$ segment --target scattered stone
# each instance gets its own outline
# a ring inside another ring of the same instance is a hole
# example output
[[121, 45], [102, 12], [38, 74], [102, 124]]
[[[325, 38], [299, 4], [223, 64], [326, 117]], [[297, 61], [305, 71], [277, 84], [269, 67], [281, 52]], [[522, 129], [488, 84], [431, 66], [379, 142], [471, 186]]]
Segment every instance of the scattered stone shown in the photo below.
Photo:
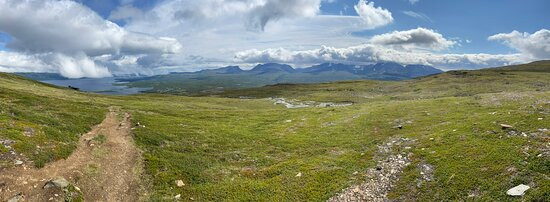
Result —
[[510, 189], [506, 192], [507, 195], [514, 196], [523, 196], [525, 192], [526, 191], [531, 188], [529, 186], [522, 184], [519, 185]]
[[181, 180], [176, 180], [176, 183], [177, 187], [181, 187], [185, 186], [185, 183]]
[[543, 120], [543, 118], [538, 118], [538, 120]]
[[300, 172], [294, 177], [301, 177], [302, 175], [302, 173]]
[[25, 128], [23, 133], [24, 133], [25, 136], [30, 137], [34, 136], [35, 132], [35, 129], [33, 128]]
[[517, 132], [512, 130], [508, 132], [508, 135], [512, 136], [516, 136], [517, 134]]
[[293, 122], [291, 121], [293, 120], [287, 120], [284, 122], [289, 123]]
[[176, 199], [180, 199], [181, 198], [181, 194], [177, 194], [174, 198]]
[[329, 102], [325, 103], [317, 103], [313, 101], [309, 101], [301, 102], [297, 100], [287, 100], [284, 98], [269, 98], [269, 100], [274, 101], [274, 105], [283, 105], [287, 108], [292, 109], [298, 108], [317, 107], [343, 107], [350, 106], [354, 103], [333, 103]]
[[18, 193], [18, 194], [6, 201], [9, 202], [18, 202], [23, 200], [23, 195], [22, 193]]
[[44, 186], [43, 187], [44, 189], [55, 188], [66, 188], [70, 184], [65, 178], [61, 177], [57, 177], [56, 179], [46, 182]]
[[508, 129], [512, 129], [513, 127], [513, 126], [505, 124], [500, 124], [501, 128], [504, 130]]
[[20, 160], [16, 160], [14, 164], [17, 165], [22, 165], [24, 162]]
[[403, 125], [400, 124], [395, 126], [392, 128], [399, 129], [403, 129]]
[[431, 165], [426, 163], [422, 163], [418, 165], [422, 179], [423, 180], [428, 182], [434, 180], [434, 176], [433, 171], [434, 173], [434, 169], [433, 165]]

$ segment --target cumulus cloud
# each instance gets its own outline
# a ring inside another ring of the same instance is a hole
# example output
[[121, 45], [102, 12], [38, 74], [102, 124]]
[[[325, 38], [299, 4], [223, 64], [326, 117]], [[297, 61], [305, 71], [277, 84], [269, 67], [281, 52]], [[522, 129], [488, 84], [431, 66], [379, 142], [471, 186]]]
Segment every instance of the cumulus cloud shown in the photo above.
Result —
[[259, 31], [263, 31], [268, 23], [287, 18], [311, 17], [317, 15], [320, 10], [321, 0], [199, 0], [173, 0], [163, 2], [151, 10], [145, 13], [141, 19], [130, 23], [130, 27], [143, 25], [145, 24], [155, 26], [164, 30], [169, 29], [182, 23], [189, 23], [194, 28], [204, 26], [208, 24], [218, 24], [223, 22], [227, 22], [228, 19], [240, 21], [242, 27], [246, 27], [248, 30]]
[[406, 49], [418, 49], [441, 50], [446, 49], [457, 43], [451, 40], [446, 39], [439, 33], [435, 31], [430, 29], [421, 28], [418, 28], [405, 31], [396, 31], [389, 33], [373, 36], [369, 41], [370, 43], [375, 44], [381, 45], [392, 46], [395, 48]]
[[64, 76], [73, 77], [87, 76], [98, 77], [108, 75], [105, 68], [100, 65], [95, 64], [91, 57], [107, 54], [117, 55], [122, 54], [166, 54], [178, 52], [182, 47], [177, 40], [169, 38], [161, 38], [127, 31], [115, 24], [104, 19], [88, 8], [76, 2], [64, 0], [59, 1], [51, 0], [40, 1], [30, 0], [6, 0], [0, 2], [0, 31], [6, 33], [11, 36], [12, 40], [6, 44], [9, 49], [30, 54], [43, 54], [56, 55], [55, 59], [43, 61], [57, 67]]
[[248, 22], [249, 26], [253, 28], [259, 29], [263, 31], [266, 24], [270, 21], [276, 20], [285, 17], [312, 17], [316, 15], [319, 11], [320, 7], [320, 0], [270, 0], [264, 4], [256, 7], [251, 10], [249, 15]]
[[0, 70], [6, 72], [57, 72], [69, 78], [89, 77], [94, 78], [107, 77], [112, 76], [107, 68], [98, 64], [82, 53], [74, 54], [70, 56], [59, 53], [51, 53], [29, 54], [14, 52], [0, 51]]
[[109, 19], [114, 20], [118, 20], [127, 21], [133, 19], [142, 17], [144, 13], [143, 11], [131, 5], [123, 5], [116, 8], [116, 9], [112, 11], [109, 17]]
[[299, 51], [291, 51], [283, 48], [275, 49], [257, 50], [253, 49], [236, 53], [235, 60], [239, 62], [252, 63], [274, 62], [296, 64], [315, 64], [327, 62], [331, 62], [354, 63], [359, 64], [363, 63], [386, 62], [390, 61], [405, 64], [418, 64], [433, 65], [442, 68], [469, 68], [495, 66], [520, 62], [522, 58], [520, 54], [504, 55], [476, 54], [439, 54], [427, 52], [409, 52], [396, 50], [383, 47], [378, 45], [366, 44], [363, 45], [340, 48], [330, 47], [324, 46], [318, 49]]
[[495, 41], [501, 41], [505, 44], [511, 48], [515, 49], [521, 53], [529, 56], [535, 59], [550, 59], [550, 30], [542, 29], [532, 34], [526, 32], [522, 33], [515, 30], [509, 33], [502, 33], [491, 36], [487, 39]]
[[4, 72], [51, 72], [55, 71], [56, 69], [47, 64], [43, 62], [40, 58], [33, 55], [29, 55], [15, 52], [0, 51], [0, 70]]
[[364, 20], [365, 28], [368, 29], [372, 29], [386, 25], [392, 23], [394, 19], [391, 12], [381, 7], [375, 7], [373, 2], [369, 2], [365, 0], [359, 0], [357, 4], [354, 7], [358, 15]]

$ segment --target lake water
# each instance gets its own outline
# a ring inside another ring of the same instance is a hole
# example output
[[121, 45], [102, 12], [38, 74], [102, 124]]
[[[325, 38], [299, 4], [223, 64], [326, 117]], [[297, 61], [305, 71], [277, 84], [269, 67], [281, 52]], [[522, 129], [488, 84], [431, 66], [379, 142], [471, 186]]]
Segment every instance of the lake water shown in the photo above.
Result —
[[120, 85], [126, 82], [120, 82], [115, 78], [86, 78], [78, 79], [56, 80], [44, 80], [40, 82], [52, 84], [57, 86], [66, 87], [70, 86], [78, 88], [82, 91], [98, 93], [102, 94], [123, 95], [135, 94], [139, 93], [143, 91], [149, 90], [149, 88], [131, 88], [124, 85]]

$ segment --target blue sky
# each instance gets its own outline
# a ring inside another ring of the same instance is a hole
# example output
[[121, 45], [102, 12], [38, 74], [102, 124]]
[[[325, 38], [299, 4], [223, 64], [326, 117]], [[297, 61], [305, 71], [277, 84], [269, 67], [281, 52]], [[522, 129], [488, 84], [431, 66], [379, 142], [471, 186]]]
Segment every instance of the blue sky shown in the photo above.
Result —
[[550, 1], [544, 0], [519, 1], [515, 0], [463, 0], [457, 1], [417, 0], [413, 3], [409, 0], [296, 0], [292, 1], [272, 0], [80, 0], [73, 1], [40, 0], [6, 0], [0, 3], [0, 71], [55, 71], [70, 77], [88, 76], [101, 77], [119, 73], [139, 73], [156, 74], [174, 71], [191, 71], [228, 65], [239, 65], [247, 69], [259, 63], [272, 62], [286, 63], [298, 67], [327, 62], [357, 63], [357, 64], [392, 61], [404, 64], [425, 64], [444, 69], [472, 69], [550, 59], [550, 12], [545, 12], [550, 6]]

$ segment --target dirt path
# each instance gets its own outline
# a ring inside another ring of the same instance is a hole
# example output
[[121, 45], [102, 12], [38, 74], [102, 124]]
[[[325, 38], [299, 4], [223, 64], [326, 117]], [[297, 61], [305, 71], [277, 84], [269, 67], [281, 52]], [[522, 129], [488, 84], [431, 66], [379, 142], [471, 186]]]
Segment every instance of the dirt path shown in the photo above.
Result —
[[[143, 192], [139, 177], [141, 173], [141, 153], [135, 146], [130, 131], [131, 131], [130, 114], [120, 112], [115, 108], [111, 108], [103, 122], [81, 137], [77, 149], [66, 159], [47, 164], [44, 168], [38, 169], [27, 166], [22, 166], [3, 171], [0, 175], [0, 183], [4, 181], [4, 185], [0, 187], [0, 202], [16, 198], [20, 201], [63, 201], [68, 198], [75, 199], [81, 197], [86, 201], [139, 201]], [[65, 188], [54, 187], [50, 188], [43, 188], [48, 181], [61, 177], [65, 179], [71, 184]]]

